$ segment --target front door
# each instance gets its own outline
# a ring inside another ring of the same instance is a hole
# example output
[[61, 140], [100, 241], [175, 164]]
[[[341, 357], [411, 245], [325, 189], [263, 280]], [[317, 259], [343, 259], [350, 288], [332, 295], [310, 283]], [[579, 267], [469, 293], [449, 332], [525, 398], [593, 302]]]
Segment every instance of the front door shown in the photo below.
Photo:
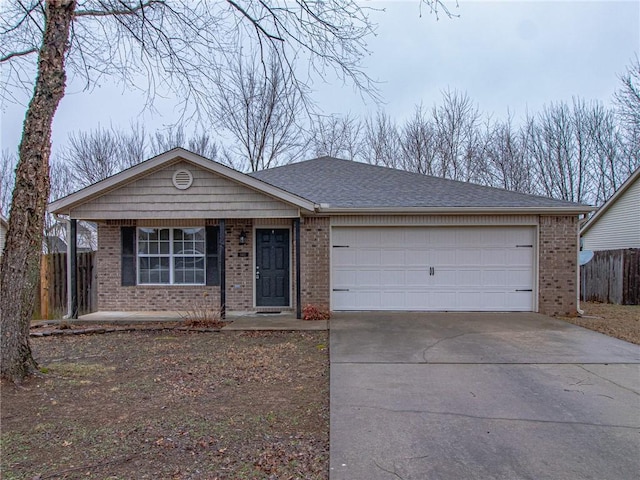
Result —
[[289, 229], [256, 229], [256, 307], [288, 307], [290, 303], [290, 280]]

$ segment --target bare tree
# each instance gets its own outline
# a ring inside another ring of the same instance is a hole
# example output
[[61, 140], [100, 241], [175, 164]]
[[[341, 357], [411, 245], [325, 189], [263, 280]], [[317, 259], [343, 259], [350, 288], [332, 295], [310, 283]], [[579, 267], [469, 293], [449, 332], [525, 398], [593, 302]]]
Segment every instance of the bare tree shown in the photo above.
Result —
[[365, 122], [363, 140], [363, 153], [365, 161], [372, 164], [395, 168], [400, 167], [401, 147], [400, 138], [396, 124], [386, 112], [379, 110], [374, 118], [369, 117]]
[[228, 151], [236, 156], [234, 164], [238, 165], [242, 161], [249, 162], [246, 166], [251, 172], [269, 168], [289, 160], [302, 150], [303, 133], [298, 121], [303, 109], [304, 90], [296, 82], [292, 72], [284, 68], [277, 56], [272, 53], [266, 61], [257, 54], [242, 55], [242, 51], [229, 69], [220, 72], [215, 84], [217, 91], [213, 99], [212, 113], [216, 125], [222, 130], [227, 132], [233, 141]]
[[522, 130], [514, 128], [511, 117], [507, 117], [507, 121], [495, 123], [486, 140], [487, 147], [485, 151], [486, 167], [482, 183], [508, 190], [526, 193], [535, 193], [532, 165], [526, 147], [526, 136]]
[[439, 173], [442, 177], [468, 181], [476, 179], [478, 172], [478, 161], [481, 157], [480, 152], [481, 146], [480, 142], [482, 137], [480, 133], [480, 114], [477, 106], [473, 104], [468, 95], [456, 91], [446, 90], [443, 94], [443, 104], [433, 108], [432, 114], [437, 134], [438, 150]]
[[88, 132], [79, 132], [69, 133], [68, 144], [61, 154], [62, 160], [70, 167], [69, 172], [72, 178], [79, 187], [87, 186], [102, 180], [122, 170], [122, 156], [117, 134], [111, 130], [99, 128]]
[[593, 143], [590, 137], [590, 125], [588, 107], [584, 101], [574, 98], [572, 105], [562, 102], [545, 107], [536, 117], [529, 117], [527, 123], [527, 142], [529, 155], [535, 163], [538, 182], [544, 195], [571, 201], [580, 202], [586, 201], [591, 193], [586, 174], [592, 166]]
[[623, 134], [623, 143], [627, 160], [624, 171], [626, 177], [637, 168], [640, 167], [640, 60], [637, 54], [625, 73], [620, 76], [621, 84], [620, 88], [614, 93], [614, 101], [617, 108], [617, 113]]
[[219, 148], [217, 143], [206, 133], [197, 133], [189, 137], [185, 133], [183, 124], [174, 127], [170, 127], [161, 131], [157, 131], [151, 138], [150, 142], [152, 155], [156, 155], [177, 147], [181, 147], [191, 151], [211, 160], [217, 160]]
[[422, 104], [416, 106], [412, 117], [402, 126], [400, 142], [402, 153], [402, 165], [403, 169], [414, 172], [429, 175], [440, 175], [439, 166], [436, 161], [437, 157], [437, 132], [433, 121], [429, 118]]
[[312, 155], [318, 156], [329, 156], [351, 160], [355, 160], [361, 156], [362, 142], [362, 123], [356, 118], [348, 114], [345, 116], [339, 116], [333, 115], [325, 117], [318, 117], [312, 126], [309, 138], [309, 144]]
[[589, 113], [589, 136], [592, 143], [591, 153], [592, 157], [591, 166], [587, 180], [590, 185], [589, 189], [591, 193], [589, 201], [596, 205], [601, 205], [614, 193], [631, 172], [628, 168], [629, 163], [626, 159], [625, 144], [613, 111], [605, 108], [600, 104], [594, 104]]
[[[138, 77], [147, 79], [146, 89], [151, 103], [156, 93], [170, 92], [180, 96], [186, 106], [197, 112], [210, 93], [211, 76], [225, 66], [225, 53], [236, 51], [243, 42], [252, 42], [275, 51], [282, 67], [293, 74], [296, 57], [304, 60], [312, 71], [322, 71], [329, 67], [361, 89], [371, 89], [371, 82], [358, 66], [366, 51], [365, 39], [373, 30], [365, 11], [355, 0], [298, 1], [272, 0], [265, 1], [231, 0], [217, 2], [166, 0], [15, 0], [2, 3], [0, 15], [0, 61], [6, 69], [5, 84], [0, 94], [11, 100], [17, 86], [32, 90], [35, 73], [35, 88], [26, 114], [13, 193], [6, 247], [0, 270], [0, 289], [3, 293], [0, 303], [2, 377], [18, 381], [36, 369], [28, 339], [29, 322], [33, 311], [46, 204], [49, 194], [49, 161], [51, 145], [51, 125], [58, 105], [64, 95], [68, 72], [85, 81], [89, 89], [101, 78], [116, 77], [125, 85], [133, 85]], [[437, 6], [440, 0], [425, 2]]]

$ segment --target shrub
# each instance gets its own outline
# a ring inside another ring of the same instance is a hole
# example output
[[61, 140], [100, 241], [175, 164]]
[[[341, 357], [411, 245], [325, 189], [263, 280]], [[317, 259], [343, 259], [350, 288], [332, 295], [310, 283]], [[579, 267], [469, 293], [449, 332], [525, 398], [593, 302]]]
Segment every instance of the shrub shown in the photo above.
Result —
[[331, 316], [329, 310], [325, 308], [321, 308], [311, 304], [307, 304], [303, 309], [303, 320], [329, 320]]

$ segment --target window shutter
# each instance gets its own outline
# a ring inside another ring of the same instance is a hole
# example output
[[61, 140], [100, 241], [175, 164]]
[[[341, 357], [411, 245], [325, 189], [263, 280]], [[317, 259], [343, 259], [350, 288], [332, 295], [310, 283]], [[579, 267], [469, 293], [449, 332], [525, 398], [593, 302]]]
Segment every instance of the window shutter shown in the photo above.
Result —
[[136, 286], [136, 227], [121, 227], [121, 286]]
[[206, 285], [211, 286], [220, 285], [219, 258], [219, 227], [215, 226], [206, 226]]

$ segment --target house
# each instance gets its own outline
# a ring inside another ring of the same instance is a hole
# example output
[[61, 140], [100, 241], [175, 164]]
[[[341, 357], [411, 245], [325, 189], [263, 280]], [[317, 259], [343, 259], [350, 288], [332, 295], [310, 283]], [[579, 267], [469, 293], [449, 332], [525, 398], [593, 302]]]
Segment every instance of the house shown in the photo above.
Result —
[[581, 282], [582, 298], [586, 300], [620, 304], [640, 304], [640, 168], [637, 168], [624, 183], [580, 229], [582, 249], [594, 251], [594, 257], [590, 262], [582, 267]]
[[8, 230], [8, 222], [6, 218], [1, 214], [0, 215], [0, 256], [2, 256], [4, 251], [5, 244], [6, 234]]
[[206, 294], [230, 312], [300, 311], [307, 304], [331, 310], [389, 310], [530, 311], [551, 314], [573, 314], [576, 310], [578, 218], [592, 208], [582, 205], [328, 157], [319, 158], [247, 175], [182, 149], [174, 149], [52, 203], [48, 210], [76, 221], [83, 220], [98, 224], [98, 310], [187, 310]]
[[583, 249], [596, 251], [634, 248], [640, 248], [640, 166], [625, 182], [596, 212], [584, 225], [580, 232]]

